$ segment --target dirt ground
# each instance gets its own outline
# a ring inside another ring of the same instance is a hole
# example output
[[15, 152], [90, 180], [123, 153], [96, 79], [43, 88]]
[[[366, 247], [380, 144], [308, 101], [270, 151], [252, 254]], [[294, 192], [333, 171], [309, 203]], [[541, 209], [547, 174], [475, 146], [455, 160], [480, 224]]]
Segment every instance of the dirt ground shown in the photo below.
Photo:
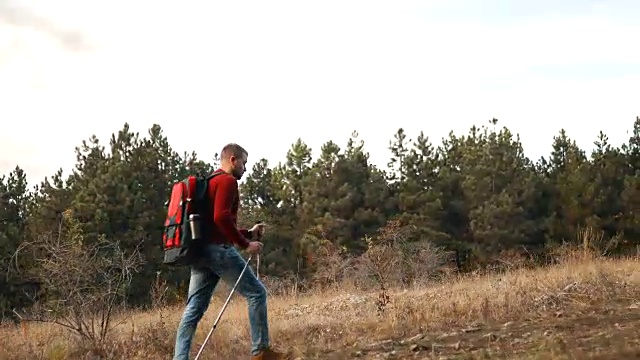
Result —
[[540, 315], [532, 318], [498, 324], [473, 323], [464, 328], [428, 333], [419, 333], [407, 338], [394, 338], [362, 346], [328, 352], [320, 351], [308, 354], [303, 358], [332, 359], [347, 359], [351, 358], [370, 359], [528, 359], [629, 359], [640, 358], [640, 303], [628, 303], [614, 303], [604, 307], [588, 307], [568, 313], [561, 311]]

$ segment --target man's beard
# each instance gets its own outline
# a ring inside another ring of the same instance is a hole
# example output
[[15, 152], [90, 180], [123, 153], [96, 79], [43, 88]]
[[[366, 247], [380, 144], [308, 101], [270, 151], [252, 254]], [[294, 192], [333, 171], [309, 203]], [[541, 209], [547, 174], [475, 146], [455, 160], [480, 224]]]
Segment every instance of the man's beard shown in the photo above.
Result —
[[232, 175], [238, 180], [242, 179], [243, 173], [239, 171], [234, 169], [233, 171], [232, 169]]

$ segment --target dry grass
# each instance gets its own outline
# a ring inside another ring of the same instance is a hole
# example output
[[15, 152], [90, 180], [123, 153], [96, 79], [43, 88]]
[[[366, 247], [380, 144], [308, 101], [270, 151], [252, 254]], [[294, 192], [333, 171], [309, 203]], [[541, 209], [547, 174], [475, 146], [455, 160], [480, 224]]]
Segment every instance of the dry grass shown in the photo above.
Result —
[[[454, 358], [562, 358], [601, 352], [630, 356], [638, 354], [638, 331], [624, 324], [640, 324], [640, 311], [632, 305], [640, 298], [640, 267], [637, 259], [610, 260], [579, 253], [552, 267], [531, 270], [516, 269], [504, 274], [451, 278], [428, 287], [390, 292], [391, 301], [381, 315], [377, 315], [376, 293], [363, 293], [347, 288], [299, 298], [288, 296], [273, 297], [268, 300], [273, 343], [276, 347], [289, 349], [294, 356], [305, 358], [349, 358], [358, 351], [363, 358], [385, 353], [388, 359], [406, 352], [435, 358], [448, 354]], [[111, 335], [108, 354], [103, 354], [102, 358], [150, 359], [170, 359], [177, 325], [183, 307], [168, 307], [158, 311], [134, 314]], [[26, 327], [4, 326], [0, 331], [0, 359], [83, 359], [92, 357], [59, 328], [46, 324], [30, 324]], [[242, 298], [235, 297], [205, 352], [204, 359], [226, 359], [247, 358], [249, 345], [246, 303]], [[195, 352], [215, 319], [228, 288], [221, 286], [198, 331], [194, 347]], [[422, 341], [409, 347], [395, 340], [409, 338]], [[436, 347], [435, 342], [446, 343], [455, 341], [455, 345]], [[394, 340], [377, 346], [371, 344], [388, 339]], [[549, 331], [565, 335], [559, 338], [549, 335]], [[636, 332], [615, 332], [616, 327]]]

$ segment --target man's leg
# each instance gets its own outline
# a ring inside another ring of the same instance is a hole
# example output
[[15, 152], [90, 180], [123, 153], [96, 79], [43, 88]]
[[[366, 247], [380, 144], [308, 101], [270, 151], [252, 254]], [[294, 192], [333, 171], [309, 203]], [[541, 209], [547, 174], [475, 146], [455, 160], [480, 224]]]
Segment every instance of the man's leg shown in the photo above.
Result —
[[[250, 266], [248, 266], [238, 284], [237, 291], [247, 299], [252, 344], [251, 349], [252, 355], [257, 355], [261, 350], [269, 347], [269, 334], [267, 312], [267, 295], [266, 288], [256, 277]], [[234, 247], [229, 247], [225, 262], [225, 270], [219, 275], [225, 282], [231, 286], [235, 284], [246, 263]]]
[[174, 360], [188, 360], [192, 342], [197, 326], [207, 309], [209, 305], [214, 290], [219, 280], [218, 276], [210, 270], [204, 269], [192, 268], [189, 286], [187, 304], [177, 331]]

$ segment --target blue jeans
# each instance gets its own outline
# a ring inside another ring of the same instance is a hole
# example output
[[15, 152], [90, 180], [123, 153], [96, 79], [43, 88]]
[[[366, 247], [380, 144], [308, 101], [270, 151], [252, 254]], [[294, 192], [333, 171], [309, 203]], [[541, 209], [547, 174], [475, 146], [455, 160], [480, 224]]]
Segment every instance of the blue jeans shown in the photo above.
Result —
[[[202, 259], [192, 266], [186, 307], [177, 331], [174, 360], [188, 360], [193, 337], [199, 322], [208, 308], [214, 290], [220, 278], [231, 287], [235, 284], [246, 262], [233, 246], [209, 244], [204, 248]], [[265, 287], [256, 277], [250, 266], [248, 266], [236, 289], [247, 301], [251, 340], [251, 355], [256, 355], [263, 349], [269, 347], [269, 335], [267, 313], [267, 295]]]

